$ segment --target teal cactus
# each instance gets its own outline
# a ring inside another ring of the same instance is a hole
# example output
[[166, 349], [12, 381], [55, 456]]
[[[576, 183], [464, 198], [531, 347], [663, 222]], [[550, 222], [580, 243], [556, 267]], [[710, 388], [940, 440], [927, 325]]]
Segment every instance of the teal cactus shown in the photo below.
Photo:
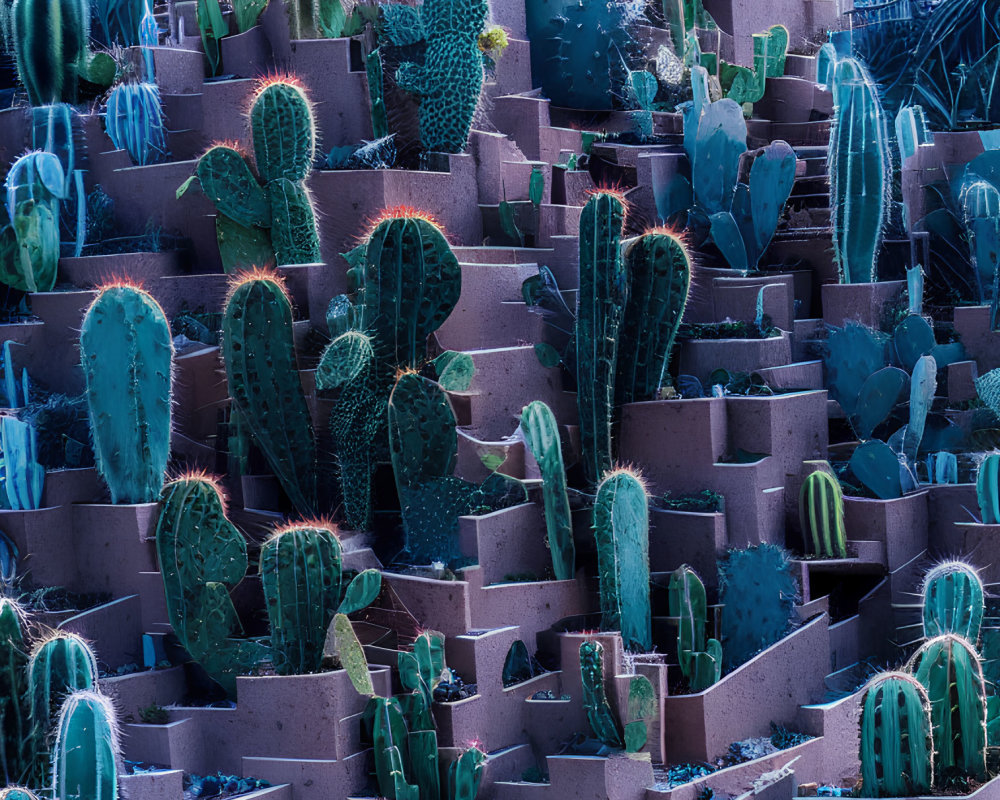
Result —
[[897, 143], [900, 153], [900, 165], [905, 164], [906, 160], [916, 153], [918, 147], [932, 142], [932, 135], [929, 129], [923, 108], [919, 105], [900, 107], [895, 119], [895, 130]]
[[978, 468], [976, 485], [978, 502], [983, 524], [1000, 524], [1000, 454], [994, 453], [986, 456]]
[[672, 573], [668, 587], [668, 599], [669, 615], [678, 619], [677, 651], [682, 673], [692, 691], [700, 692], [717, 682], [721, 676], [722, 662], [722, 646], [716, 639], [706, 639], [707, 602], [705, 588], [699, 576], [688, 565], [683, 565]]
[[11, 785], [19, 781], [29, 767], [31, 722], [25, 701], [27, 656], [24, 636], [22, 631], [23, 613], [14, 601], [6, 597], [0, 597], [0, 736], [0, 774], [6, 784]]
[[420, 97], [420, 133], [422, 146], [427, 150], [448, 153], [459, 153], [464, 149], [475, 112], [484, 78], [483, 56], [477, 40], [489, 12], [487, 0], [425, 0], [420, 7], [420, 18], [427, 45], [423, 65], [407, 62], [400, 66], [396, 78], [400, 87]]
[[566, 478], [558, 426], [552, 410], [543, 401], [534, 401], [522, 410], [521, 424], [528, 448], [538, 464], [542, 477], [542, 487], [548, 546], [551, 553], [554, 573], [557, 580], [572, 580], [575, 576], [575, 545], [573, 537], [571, 514], [566, 487]]
[[424, 631], [415, 638], [412, 652], [400, 651], [397, 656], [397, 665], [402, 686], [412, 693], [408, 716], [411, 730], [432, 730], [434, 726], [431, 710], [434, 691], [440, 683], [450, 675], [445, 665], [445, 636], [435, 631]]
[[584, 641], [580, 647], [580, 664], [584, 706], [591, 729], [595, 736], [607, 745], [620, 748], [624, 744], [618, 726], [607, 699], [604, 686], [603, 655], [603, 647], [599, 641]]
[[273, 273], [255, 271], [238, 276], [227, 301], [222, 322], [223, 350], [227, 380], [234, 409], [252, 434], [254, 443], [263, 451], [271, 468], [294, 505], [303, 514], [311, 514], [316, 504], [316, 458], [311, 419], [299, 377], [294, 347], [291, 301], [279, 278]]
[[927, 458], [928, 479], [930, 483], [943, 484], [958, 484], [958, 469], [957, 456], [953, 453], [945, 451], [934, 453], [928, 453]]
[[940, 778], [956, 770], [979, 780], [986, 778], [986, 690], [979, 656], [966, 640], [953, 634], [945, 634], [926, 641], [911, 660], [908, 667], [927, 692], [930, 705], [934, 745], [934, 771]]
[[161, 162], [167, 155], [165, 128], [159, 90], [154, 83], [137, 82], [117, 85], [108, 96], [105, 126], [115, 148], [127, 150], [134, 164], [141, 166]]
[[620, 329], [621, 342], [618, 348], [616, 384], [616, 404], [657, 399], [659, 391], [669, 383], [668, 367], [675, 338], [686, 307], [691, 277], [691, 260], [685, 243], [673, 234], [654, 230], [640, 237], [627, 246], [624, 256], [624, 264], [629, 283], [627, 304], [624, 313], [624, 323]]
[[831, 206], [833, 213], [834, 251], [843, 284], [877, 281], [878, 256], [886, 213], [887, 197], [891, 187], [891, 156], [885, 119], [876, 89], [862, 67], [850, 58], [837, 64], [834, 94], [836, 113], [831, 139], [829, 162]]
[[923, 636], [928, 639], [947, 634], [955, 634], [974, 644], [978, 642], [985, 609], [984, 586], [976, 570], [967, 564], [959, 561], [950, 561], [934, 566], [925, 576], [921, 593], [923, 628]]
[[846, 533], [844, 522], [843, 495], [839, 480], [827, 469], [817, 469], [808, 475], [801, 488], [799, 498], [799, 515], [803, 537], [807, 545], [811, 545], [811, 554], [827, 558], [847, 558]]
[[997, 286], [1000, 281], [1000, 191], [994, 184], [984, 180], [970, 180], [963, 186], [959, 197], [963, 220], [970, 249], [981, 302], [992, 304], [991, 327], [995, 330], [1000, 322], [997, 318], [996, 309], [1000, 291]]
[[53, 789], [59, 800], [118, 800], [118, 763], [120, 759], [119, 731], [114, 708], [110, 700], [94, 691], [78, 691], [69, 696], [61, 708], [53, 753]]
[[903, 492], [901, 476], [902, 466], [896, 452], [887, 444], [878, 440], [870, 440], [857, 447], [849, 460], [850, 470], [859, 481], [878, 498], [887, 500], [901, 497]]
[[583, 210], [580, 223], [580, 285], [576, 331], [577, 398], [584, 469], [588, 481], [596, 483], [611, 466], [613, 458], [612, 427], [615, 375], [617, 370], [618, 344], [624, 309], [628, 294], [628, 280], [620, 250], [626, 207], [621, 197], [611, 192], [598, 192], [590, 197]]
[[913, 368], [910, 382], [909, 419], [902, 436], [902, 451], [911, 463], [915, 461], [923, 438], [927, 420], [934, 398], [937, 386], [937, 363], [933, 355], [924, 355], [918, 358]]
[[441, 777], [439, 763], [439, 753], [437, 737], [437, 732], [431, 729], [411, 731], [408, 736], [410, 767], [410, 772], [421, 797], [425, 797], [437, 800], [441, 794]]
[[162, 488], [170, 448], [172, 339], [166, 316], [156, 300], [143, 289], [123, 283], [112, 283], [102, 289], [85, 314], [80, 337], [81, 358], [96, 465], [110, 488], [112, 503], [142, 503], [156, 501]]
[[57, 154], [41, 151], [32, 151], [18, 158], [11, 167], [5, 182], [7, 214], [12, 227], [5, 229], [0, 245], [5, 253], [2, 280], [13, 288], [29, 292], [50, 292], [55, 285], [59, 255], [59, 237], [60, 203], [64, 197], [66, 174]]
[[39, 800], [38, 796], [28, 789], [23, 787], [12, 786], [8, 786], [0, 790], [0, 800]]
[[477, 747], [473, 746], [464, 750], [454, 762], [449, 766], [448, 781], [448, 800], [475, 800], [487, 759], [487, 755]]
[[[690, 124], [692, 137], [689, 155], [692, 162], [692, 184], [696, 201], [709, 217], [732, 210], [737, 187], [741, 160], [747, 149], [747, 129], [741, 106], [733, 100], [725, 99], [703, 105], [700, 117], [691, 117]], [[685, 117], [685, 145], [688, 146], [689, 120]]]
[[919, 682], [905, 673], [890, 672], [877, 675], [869, 683], [864, 695], [861, 721], [860, 752], [863, 792], [874, 797], [904, 797], [927, 794], [933, 781], [931, 713], [927, 692]]
[[394, 698], [372, 697], [364, 713], [370, 727], [374, 750], [375, 771], [379, 790], [385, 797], [401, 800], [418, 800], [419, 794], [416, 786], [406, 783], [405, 766], [409, 759], [406, 724], [398, 701]]
[[271, 631], [271, 644], [276, 673], [283, 675], [319, 672], [323, 656], [327, 631], [337, 610], [341, 589], [341, 545], [333, 529], [317, 523], [301, 523], [280, 528], [261, 546], [260, 572]]
[[31, 510], [41, 508], [45, 477], [45, 467], [39, 463], [38, 432], [33, 426], [14, 417], [0, 417], [0, 508], [9, 508], [15, 510]]
[[602, 617], [602, 629], [607, 630], [620, 630], [624, 646], [630, 650], [648, 651], [652, 648], [649, 563], [649, 514], [646, 487], [639, 476], [625, 468], [608, 473], [599, 485], [593, 515], [593, 524], [597, 545]]
[[17, 0], [13, 5], [13, 39], [19, 78], [27, 91], [32, 105], [66, 102], [76, 102], [78, 77], [86, 72], [90, 8], [85, 0]]

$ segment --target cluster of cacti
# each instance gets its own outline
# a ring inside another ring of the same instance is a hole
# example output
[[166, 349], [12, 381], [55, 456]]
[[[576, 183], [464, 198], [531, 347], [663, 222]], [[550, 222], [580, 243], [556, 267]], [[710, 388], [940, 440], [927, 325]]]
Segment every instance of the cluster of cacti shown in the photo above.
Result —
[[105, 126], [115, 148], [127, 150], [133, 162], [140, 166], [159, 162], [167, 156], [164, 122], [159, 90], [154, 83], [121, 83], [108, 95]]
[[109, 486], [113, 503], [142, 503], [156, 501], [162, 488], [170, 447], [171, 418], [172, 338], [165, 314], [155, 299], [139, 287], [123, 283], [112, 283], [102, 288], [85, 314], [80, 335], [80, 348], [95, 460], [99, 471]]
[[677, 647], [678, 660], [683, 674], [692, 692], [703, 691], [720, 679], [722, 667], [722, 647], [719, 641], [713, 638], [706, 639], [707, 600], [705, 588], [699, 576], [688, 565], [683, 565], [672, 573], [668, 588], [669, 615], [678, 620]]
[[[226, 271], [263, 265], [262, 261], [234, 260], [237, 253], [260, 254], [262, 240], [267, 239], [278, 265], [315, 263], [321, 260], [315, 216], [305, 183], [315, 155], [315, 126], [312, 109], [303, 89], [291, 79], [275, 79], [264, 84], [255, 95], [249, 113], [255, 164], [259, 177], [252, 170], [247, 158], [231, 145], [215, 144], [198, 160], [196, 175], [205, 193], [217, 208], [217, 228]], [[190, 183], [190, 179], [177, 191], [180, 197]], [[238, 242], [222, 244], [227, 238], [236, 238]]]
[[767, 78], [780, 77], [784, 74], [789, 35], [788, 29], [781, 25], [772, 26], [766, 33], [753, 34], [753, 69], [720, 61], [719, 66], [719, 80], [726, 97], [742, 105], [756, 103], [764, 97]]
[[803, 539], [811, 554], [827, 558], [847, 558], [846, 533], [844, 522], [843, 493], [840, 483], [830, 469], [828, 464], [811, 472], [806, 478], [801, 488], [799, 498], [799, 514]]
[[599, 641], [586, 641], [581, 644], [579, 652], [582, 687], [582, 699], [591, 729], [595, 736], [607, 745], [621, 748], [624, 743], [616, 720], [606, 697], [604, 682], [603, 657], [603, 647]]

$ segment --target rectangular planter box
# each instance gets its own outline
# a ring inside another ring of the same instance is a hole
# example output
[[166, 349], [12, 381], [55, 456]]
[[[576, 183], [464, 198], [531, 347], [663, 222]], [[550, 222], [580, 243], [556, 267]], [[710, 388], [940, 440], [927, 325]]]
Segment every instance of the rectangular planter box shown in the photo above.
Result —
[[707, 386], [711, 372], [716, 369], [725, 369], [731, 372], [753, 373], [758, 370], [782, 366], [791, 363], [791, 337], [786, 331], [777, 336], [765, 339], [694, 339], [681, 342], [679, 367], [680, 373], [694, 375]]
[[885, 500], [851, 497], [844, 497], [844, 512], [845, 526], [849, 540], [879, 541], [883, 548], [884, 562], [888, 570], [893, 571], [909, 562], [928, 548], [928, 492], [919, 491], [894, 500]]
[[899, 301], [905, 291], [906, 281], [885, 281], [876, 283], [828, 284], [821, 286], [823, 315], [823, 320], [830, 325], [842, 328], [847, 321], [854, 321], [873, 329], [880, 329], [887, 306]]

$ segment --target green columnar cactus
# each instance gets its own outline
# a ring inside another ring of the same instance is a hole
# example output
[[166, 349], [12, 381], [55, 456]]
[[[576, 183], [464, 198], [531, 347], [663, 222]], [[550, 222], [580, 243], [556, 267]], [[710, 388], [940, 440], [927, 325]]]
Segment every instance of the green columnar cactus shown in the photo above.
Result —
[[930, 704], [934, 744], [934, 769], [939, 778], [956, 770], [979, 780], [986, 778], [986, 692], [980, 660], [972, 646], [963, 638], [949, 633], [926, 641], [910, 661], [909, 669], [926, 690]]
[[977, 474], [977, 496], [983, 524], [1000, 524], [1000, 454], [990, 454], [980, 464]]
[[86, 382], [85, 387], [96, 466], [110, 488], [113, 503], [142, 503], [156, 501], [162, 488], [170, 448], [172, 339], [168, 322], [162, 309], [152, 296], [138, 287], [121, 283], [104, 286], [85, 314], [80, 337], [81, 362]]
[[698, 575], [688, 565], [683, 565], [672, 573], [668, 588], [668, 604], [670, 616], [678, 618], [678, 632], [677, 643], [678, 659], [682, 672], [692, 691], [697, 692], [703, 691], [720, 679], [722, 666], [722, 648], [717, 639], [705, 639], [707, 603], [704, 585]]
[[280, 528], [261, 546], [260, 572], [271, 631], [271, 642], [276, 672], [281, 675], [301, 674], [319, 671], [323, 656], [326, 634], [336, 612], [341, 592], [341, 547], [333, 529], [312, 523], [303, 523]]
[[877, 675], [869, 683], [864, 696], [861, 721], [860, 752], [863, 792], [871, 796], [904, 797], [929, 793], [933, 778], [931, 723], [930, 705], [924, 686], [906, 673], [889, 672]]
[[59, 237], [60, 203], [64, 196], [66, 176], [57, 154], [41, 151], [32, 151], [18, 158], [11, 167], [5, 182], [7, 215], [11, 226], [4, 229], [1, 244], [4, 264], [0, 268], [0, 280], [16, 289], [28, 292], [50, 292], [55, 285], [59, 255]]
[[621, 257], [620, 244], [626, 210], [622, 197], [603, 190], [591, 196], [583, 210], [580, 223], [580, 288], [576, 329], [577, 397], [584, 467], [587, 480], [595, 484], [612, 465], [612, 417], [619, 337], [628, 290], [627, 274]]
[[598, 488], [593, 525], [597, 543], [603, 630], [621, 630], [624, 646], [630, 650], [649, 651], [652, 646], [650, 597], [649, 592], [649, 540], [648, 497], [642, 479], [631, 471], [620, 469], [607, 474]]
[[32, 105], [66, 102], [76, 103], [78, 76], [86, 74], [89, 20], [90, 11], [88, 3], [82, 0], [17, 0], [13, 3], [14, 47], [19, 78], [27, 91]]
[[837, 64], [835, 82], [836, 114], [831, 139], [829, 163], [831, 205], [833, 212], [834, 252], [843, 283], [874, 282], [877, 278], [877, 260], [885, 217], [886, 199], [891, 187], [891, 157], [884, 114], [875, 88], [860, 66], [850, 58]]
[[110, 700], [94, 691], [78, 691], [69, 696], [61, 708], [53, 755], [53, 791], [60, 800], [118, 800], [118, 762], [120, 753], [119, 734], [114, 708]]
[[31, 723], [24, 700], [26, 687], [25, 681], [27, 661], [24, 638], [21, 630], [22, 614], [16, 603], [10, 598], [0, 597], [0, 742], [0, 775], [6, 784], [13, 784], [20, 780], [29, 765], [29, 731]]
[[377, 783], [381, 794], [388, 798], [399, 800], [418, 800], [419, 794], [417, 787], [406, 782], [405, 765], [409, 760], [409, 753], [406, 726], [399, 702], [394, 698], [372, 697], [364, 715], [370, 720], [374, 750]]
[[808, 475], [801, 488], [799, 498], [799, 514], [803, 538], [807, 545], [811, 545], [811, 554], [827, 558], [846, 558], [847, 554], [842, 491], [839, 481], [832, 475], [823, 469], [817, 469]]
[[[423, 702], [424, 708], [429, 709], [433, 701], [433, 692], [440, 683], [446, 673], [445, 660], [445, 636], [435, 631], [424, 631], [414, 639], [413, 652], [400, 651], [396, 659], [401, 683], [408, 690], [419, 694]], [[427, 721], [434, 727], [428, 712]], [[424, 729], [428, 726], [417, 726]]]
[[239, 276], [231, 290], [222, 321], [223, 349], [227, 379], [233, 405], [241, 422], [245, 423], [295, 507], [302, 514], [310, 514], [316, 506], [316, 458], [311, 420], [298, 372], [294, 349], [291, 301], [280, 280], [275, 274], [256, 271]]
[[623, 741], [616, 721], [605, 694], [602, 656], [604, 647], [598, 641], [588, 641], [581, 644], [579, 652], [584, 705], [592, 732], [598, 739], [612, 747], [623, 747]]
[[396, 76], [400, 88], [420, 96], [420, 123], [421, 143], [426, 150], [458, 154], [464, 149], [483, 83], [483, 53], [479, 50], [478, 39], [489, 11], [487, 0], [425, 0], [420, 7], [420, 16], [427, 45], [423, 65], [408, 62], [401, 65]]
[[448, 800], [475, 800], [487, 758], [486, 754], [477, 747], [473, 746], [463, 751], [458, 758], [449, 766], [448, 783]]
[[627, 752], [639, 752], [645, 745], [648, 739], [648, 731], [649, 723], [655, 721], [658, 716], [658, 699], [654, 688], [649, 679], [643, 676], [636, 676], [631, 679], [629, 686], [626, 721], [624, 727], [624, 736], [625, 748]]
[[691, 274], [690, 258], [684, 243], [672, 233], [653, 231], [640, 237], [629, 245], [624, 254], [625, 268], [629, 282], [628, 297], [618, 350], [617, 373], [615, 384], [617, 404], [657, 399], [658, 392], [669, 380], [667, 370], [675, 337], [683, 316], [687, 301]]
[[1000, 192], [994, 184], [984, 180], [971, 180], [963, 187], [959, 196], [963, 219], [970, 248], [981, 302], [992, 304], [991, 328], [996, 329], [998, 322], [996, 314], [1000, 276]]
[[566, 477], [557, 422], [550, 408], [543, 401], [534, 401], [522, 410], [521, 423], [527, 445], [539, 466], [543, 482], [542, 487], [548, 542], [552, 557], [553, 571], [557, 580], [572, 580], [575, 576], [575, 545], [573, 537], [571, 514], [566, 487]]
[[441, 783], [439, 761], [439, 751], [436, 731], [431, 729], [411, 731], [408, 736], [410, 771], [413, 780], [419, 791], [419, 796], [431, 800], [439, 800], [441, 793]]
[[985, 610], [984, 587], [981, 579], [975, 569], [963, 562], [949, 561], [932, 568], [925, 576], [921, 594], [923, 626], [923, 636], [928, 639], [945, 634], [955, 634], [974, 644], [978, 642]]

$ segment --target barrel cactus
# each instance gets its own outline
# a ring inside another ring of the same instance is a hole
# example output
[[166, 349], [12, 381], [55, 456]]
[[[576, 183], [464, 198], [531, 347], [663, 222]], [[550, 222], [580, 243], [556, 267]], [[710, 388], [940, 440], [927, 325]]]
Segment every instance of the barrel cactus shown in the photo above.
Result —
[[960, 636], [973, 644], [978, 642], [985, 609], [983, 582], [974, 568], [963, 562], [949, 561], [932, 568], [925, 577], [921, 593], [924, 638], [928, 639], [950, 633]]
[[822, 469], [817, 469], [808, 475], [801, 488], [799, 496], [799, 514], [803, 537], [811, 554], [826, 558], [847, 558], [842, 488], [836, 477]]
[[8, 786], [0, 790], [0, 800], [39, 800], [37, 795], [25, 787], [12, 786]]
[[120, 759], [119, 729], [111, 700], [93, 691], [78, 691], [69, 696], [61, 707], [53, 754], [53, 788], [56, 796], [62, 800], [118, 800], [118, 763]]

